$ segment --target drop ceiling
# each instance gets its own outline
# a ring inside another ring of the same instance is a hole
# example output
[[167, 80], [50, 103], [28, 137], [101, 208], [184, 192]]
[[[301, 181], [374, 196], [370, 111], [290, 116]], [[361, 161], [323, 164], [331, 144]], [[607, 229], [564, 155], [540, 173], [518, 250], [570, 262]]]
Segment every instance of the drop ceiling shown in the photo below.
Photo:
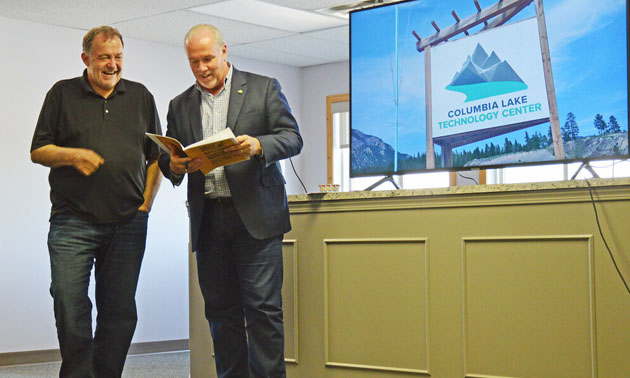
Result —
[[178, 46], [183, 46], [183, 37], [191, 26], [201, 23], [213, 24], [223, 31], [229, 55], [298, 67], [308, 66], [348, 60], [349, 41], [348, 10], [390, 2], [391, 0], [183, 0], [113, 0], [105, 1], [83, 0], [0, 0], [0, 17], [24, 20], [83, 30], [100, 25], [110, 25], [119, 29], [124, 37]]

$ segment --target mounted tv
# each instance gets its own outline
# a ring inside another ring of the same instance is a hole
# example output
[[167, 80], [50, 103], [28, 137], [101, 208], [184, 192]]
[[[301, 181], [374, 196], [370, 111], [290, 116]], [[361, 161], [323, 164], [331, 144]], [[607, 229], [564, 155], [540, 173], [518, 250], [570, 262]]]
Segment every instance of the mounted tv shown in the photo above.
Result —
[[534, 0], [448, 0], [444, 1], [404, 1], [350, 12], [350, 73], [351, 177], [383, 175], [387, 176], [436, 170], [458, 170], [608, 159], [628, 159], [628, 45], [627, 2], [622, 0], [583, 1], [565, 0]]

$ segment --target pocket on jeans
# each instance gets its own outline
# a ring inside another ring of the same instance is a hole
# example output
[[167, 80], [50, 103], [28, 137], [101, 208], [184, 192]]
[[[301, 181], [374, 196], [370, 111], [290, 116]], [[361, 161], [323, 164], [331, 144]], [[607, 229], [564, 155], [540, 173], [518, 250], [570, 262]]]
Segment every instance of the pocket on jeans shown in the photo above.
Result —
[[144, 221], [148, 220], [149, 214], [148, 212], [140, 210], [138, 210], [135, 216], [135, 219], [143, 221], [141, 220], [145, 220]]

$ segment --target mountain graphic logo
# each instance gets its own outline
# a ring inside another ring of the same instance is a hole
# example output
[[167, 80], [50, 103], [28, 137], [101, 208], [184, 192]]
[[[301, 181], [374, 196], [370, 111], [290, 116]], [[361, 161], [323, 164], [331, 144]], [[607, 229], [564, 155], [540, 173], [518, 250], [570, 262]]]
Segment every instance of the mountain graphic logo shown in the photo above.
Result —
[[472, 55], [468, 55], [460, 71], [457, 72], [450, 83], [444, 88], [450, 91], [460, 92], [466, 95], [466, 102], [472, 101], [494, 96], [510, 93], [527, 89], [528, 87], [510, 65], [506, 60], [502, 61], [493, 50], [489, 56], [479, 42]]

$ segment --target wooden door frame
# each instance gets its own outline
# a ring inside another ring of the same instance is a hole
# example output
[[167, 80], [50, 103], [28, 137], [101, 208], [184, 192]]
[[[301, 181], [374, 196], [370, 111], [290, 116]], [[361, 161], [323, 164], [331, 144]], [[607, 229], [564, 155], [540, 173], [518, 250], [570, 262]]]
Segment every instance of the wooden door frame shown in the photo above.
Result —
[[327, 184], [333, 184], [333, 116], [332, 109], [333, 103], [346, 102], [350, 100], [348, 92], [343, 94], [339, 94], [326, 96], [326, 127], [327, 149]]

